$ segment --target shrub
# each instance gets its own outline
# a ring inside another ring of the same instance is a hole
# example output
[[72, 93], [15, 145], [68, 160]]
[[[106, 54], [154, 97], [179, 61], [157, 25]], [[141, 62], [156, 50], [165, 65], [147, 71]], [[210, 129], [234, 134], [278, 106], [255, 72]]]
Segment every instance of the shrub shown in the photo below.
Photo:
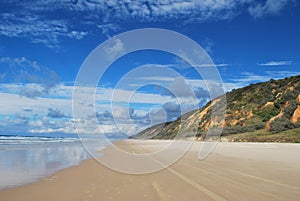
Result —
[[260, 122], [260, 123], [251, 124], [247, 126], [242, 126], [238, 125], [230, 127], [224, 127], [222, 134], [224, 135], [237, 134], [248, 132], [253, 132], [257, 130], [261, 130], [261, 129], [265, 128], [265, 123]]
[[278, 133], [283, 131], [295, 128], [295, 125], [286, 118], [284, 117], [280, 118], [278, 118], [273, 121], [270, 125], [270, 132], [274, 133]]
[[290, 101], [288, 106], [285, 107], [283, 111], [284, 113], [284, 117], [287, 117], [285, 118], [290, 119], [292, 116], [298, 105], [295, 100], [291, 101]]
[[296, 99], [298, 94], [297, 94], [290, 90], [288, 90], [288, 91], [284, 93], [282, 97], [284, 103], [285, 102], [291, 100], [292, 100]]
[[259, 115], [257, 116], [261, 117], [262, 121], [265, 122], [269, 121], [271, 118], [279, 114], [280, 110], [276, 107], [270, 106], [262, 110], [258, 110], [254, 111], [254, 114]]
[[262, 117], [262, 121], [265, 122], [269, 121], [272, 117], [272, 115], [270, 114], [266, 114], [266, 115]]
[[285, 103], [283, 99], [281, 98], [277, 99], [274, 103], [274, 107], [278, 109], [280, 109]]

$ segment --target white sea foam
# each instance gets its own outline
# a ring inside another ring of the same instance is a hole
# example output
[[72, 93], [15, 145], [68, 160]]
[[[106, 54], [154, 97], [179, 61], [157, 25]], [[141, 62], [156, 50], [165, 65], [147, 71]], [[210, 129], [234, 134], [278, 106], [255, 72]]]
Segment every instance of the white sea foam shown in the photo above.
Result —
[[34, 137], [28, 136], [30, 137], [18, 136], [0, 136], [0, 144], [38, 144], [43, 143], [68, 142], [77, 142], [81, 140], [77, 138], [61, 138], [43, 137]]

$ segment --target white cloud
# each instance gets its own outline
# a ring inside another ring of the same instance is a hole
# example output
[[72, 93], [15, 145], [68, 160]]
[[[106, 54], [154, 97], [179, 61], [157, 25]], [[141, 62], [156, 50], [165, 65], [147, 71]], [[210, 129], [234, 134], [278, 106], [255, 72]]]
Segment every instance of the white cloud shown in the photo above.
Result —
[[45, 20], [40, 16], [36, 14], [32, 14], [28, 9], [19, 13], [12, 11], [12, 13], [4, 13], [0, 14], [0, 18], [3, 23], [0, 23], [0, 34], [9, 37], [18, 37], [30, 39], [33, 43], [43, 43], [50, 47], [56, 47], [59, 43], [59, 36], [68, 36], [68, 28], [66, 20], [54, 19], [50, 20], [50, 19]]
[[27, 84], [23, 85], [20, 89], [19, 94], [22, 96], [30, 98], [35, 98], [45, 96], [47, 93], [42, 85], [36, 84]]
[[83, 39], [88, 33], [89, 32], [81, 31], [70, 31], [72, 32], [68, 33], [68, 35], [70, 38], [74, 38], [78, 40]]
[[[59, 76], [52, 70], [45, 66], [39, 65], [36, 61], [32, 61], [24, 57], [18, 58], [4, 57], [0, 57], [0, 66], [3, 70], [5, 77], [4, 75], [0, 81], [3, 83], [24, 83], [19, 85], [19, 94], [30, 98], [34, 98], [42, 96], [49, 94], [50, 90], [59, 82]], [[9, 87], [16, 86], [17, 85], [12, 85]], [[3, 85], [8, 86], [9, 85]]]
[[268, 75], [258, 75], [251, 72], [243, 72], [241, 76], [239, 78], [231, 79], [233, 82], [238, 82], [243, 84], [244, 86], [250, 83], [258, 82], [262, 82], [267, 81], [272, 78]]
[[121, 28], [117, 25], [111, 23], [107, 24], [103, 23], [105, 24], [97, 25], [97, 27], [102, 31], [102, 35], [103, 34], [109, 38], [110, 38], [112, 34], [110, 33], [114, 33], [120, 29]]
[[56, 108], [48, 108], [48, 112], [47, 116], [53, 118], [59, 118], [57, 119], [61, 118], [65, 118], [69, 116], [67, 116], [62, 112]]
[[36, 63], [38, 62], [29, 60], [25, 57], [18, 57], [14, 58], [8, 57], [0, 57], [0, 63], [3, 63], [8, 65], [8, 67], [13, 68], [17, 66], [28, 67], [30, 67], [37, 71], [37, 72], [41, 70], [41, 66]]
[[259, 75], [251, 72], [243, 72], [242, 74], [239, 78], [231, 79], [227, 81], [224, 83], [226, 91], [230, 91], [232, 89], [240, 88], [248, 85], [252, 83], [265, 82], [270, 80], [271, 79], [281, 79], [292, 76], [298, 75], [300, 74], [300, 70], [299, 72], [295, 71], [266, 71], [265, 74], [263, 74]]
[[187, 83], [185, 79], [181, 77], [176, 77], [178, 78], [175, 78], [171, 86], [167, 89], [166, 94], [169, 95], [177, 97], [195, 97], [195, 95], [193, 91], [191, 86]]
[[174, 77], [170, 76], [168, 78], [167, 74], [166, 76], [161, 75], [163, 76], [155, 76], [139, 77], [135, 78], [138, 80], [142, 80], [149, 83], [153, 81], [158, 82], [156, 81], [163, 82], [167, 82], [172, 83], [170, 82], [174, 81]]
[[42, 98], [32, 99], [24, 97], [19, 96], [18, 94], [0, 93], [0, 103], [2, 106], [0, 110], [1, 132], [14, 132], [13, 134], [21, 133], [25, 134], [29, 132], [33, 129], [41, 129], [49, 128], [53, 129], [59, 127], [64, 127], [64, 122], [52, 122], [46, 117], [48, 113], [47, 107], [55, 107], [67, 114], [71, 114], [71, 110], [70, 106], [71, 100], [66, 100], [51, 98]]
[[269, 62], [257, 64], [260, 66], [281, 66], [292, 65], [292, 61], [271, 61]]
[[51, 48], [59, 47], [60, 41], [60, 37], [65, 37], [74, 38], [78, 40], [82, 38], [89, 33], [82, 31], [70, 31], [72, 26], [67, 19], [57, 18], [59, 19], [53, 19], [46, 18], [43, 14], [47, 15], [47, 8], [45, 8], [45, 12], [35, 13], [37, 12], [32, 12], [31, 4], [29, 7], [26, 3], [14, 5], [19, 8], [21, 4], [25, 7], [21, 6], [22, 12], [18, 12], [17, 9], [11, 11], [11, 13], [1, 13], [0, 16], [2, 23], [0, 23], [0, 34], [9, 37], [13, 37], [24, 38], [29, 40], [34, 43], [41, 43]]
[[131, 103], [135, 103], [156, 104], [160, 104], [166, 102], [169, 98], [158, 94], [144, 93], [131, 91], [129, 90], [118, 89], [108, 88], [98, 88], [97, 93], [95, 99], [97, 100], [101, 100], [101, 102], [106, 101], [112, 101], [116, 103], [126, 103], [130, 100]]
[[[36, 0], [28, 2], [6, 1], [0, 3], [0, 7], [5, 7], [7, 11], [0, 14], [0, 34], [9, 37], [17, 37], [27, 39], [34, 43], [41, 43], [52, 48], [59, 47], [61, 41], [63, 37], [73, 38], [79, 40], [88, 34], [86, 31], [76, 28], [81, 27], [88, 27], [89, 33], [95, 33], [95, 30], [100, 29], [105, 36], [111, 37], [119, 28], [124, 23], [132, 20], [136, 22], [160, 22], [175, 21], [179, 23], [187, 23], [226, 20], [231, 19], [239, 14], [248, 10], [251, 15], [256, 18], [268, 14], [277, 14], [287, 5], [294, 1], [292, 0], [268, 0], [264, 3], [258, 4], [256, 0], [202, 0], [204, 1], [194, 0], [185, 1], [179, 0], [165, 0], [161, 1], [151, 0], [130, 0], [122, 1], [118, 0], [102, 1], [68, 0], [46, 0], [42, 1]], [[62, 14], [57, 17], [52, 14], [59, 11]], [[69, 14], [73, 14], [77, 18], [71, 19]], [[47, 17], [51, 14], [51, 18]]]
[[265, 15], [276, 14], [280, 13], [280, 11], [284, 9], [284, 7], [288, 5], [289, 3], [293, 3], [295, 1], [293, 0], [268, 0], [263, 4], [259, 3], [254, 6], [250, 6], [249, 9], [249, 13], [255, 18], [259, 18]]
[[208, 38], [206, 38], [202, 43], [203, 47], [208, 54], [212, 54], [213, 52], [213, 48], [214, 44], [212, 40]]
[[117, 38], [113, 40], [108, 46], [104, 47], [104, 50], [106, 54], [106, 56], [112, 60], [114, 59], [124, 52], [125, 52], [125, 48], [121, 40]]
[[66, 114], [71, 114], [71, 101], [70, 99], [48, 98], [39, 98], [33, 99], [25, 97], [21, 97], [20, 95], [16, 94], [6, 93], [0, 92], [0, 102], [3, 107], [0, 108], [0, 114], [4, 115], [8, 115], [18, 113], [23, 113], [25, 107], [26, 108], [30, 108], [32, 113], [37, 114], [41, 116], [46, 115], [49, 107], [57, 108], [62, 111]]
[[266, 73], [274, 79], [280, 79], [293, 76], [298, 75], [300, 75], [300, 71], [266, 71]]
[[230, 65], [230, 64], [221, 63], [219, 64], [206, 64], [194, 65], [194, 67], [226, 67]]

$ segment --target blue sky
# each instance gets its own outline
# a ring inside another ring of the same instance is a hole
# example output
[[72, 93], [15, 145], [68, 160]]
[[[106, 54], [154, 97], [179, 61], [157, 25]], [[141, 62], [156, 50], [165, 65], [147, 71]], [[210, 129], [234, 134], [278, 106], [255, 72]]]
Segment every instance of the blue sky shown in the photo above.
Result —
[[[182, 113], [194, 108], [190, 99], [191, 93], [197, 97], [197, 107], [201, 107], [209, 98], [207, 91], [201, 77], [180, 58], [167, 53], [148, 50], [129, 54], [118, 60], [111, 66], [101, 80], [96, 91], [96, 102], [85, 105], [94, 109], [98, 122], [90, 121], [87, 116], [80, 120], [72, 116], [72, 95], [74, 82], [81, 65], [91, 51], [104, 41], [118, 34], [135, 29], [146, 28], [160, 28], [172, 30], [189, 37], [203, 47], [214, 62], [223, 81], [225, 92], [248, 84], [300, 74], [300, 29], [299, 25], [300, 15], [299, 1], [291, 0], [221, 0], [188, 1], [166, 0], [162, 1], [142, 0], [111, 1], [67, 0], [22, 1], [2, 0], [0, 4], [0, 99], [1, 103], [0, 116], [0, 134], [11, 133], [43, 133], [47, 134], [58, 133], [76, 133], [75, 125], [81, 124], [81, 133], [112, 133], [123, 132], [128, 135], [133, 134], [153, 124], [175, 118]], [[154, 69], [159, 65], [175, 69], [184, 79], [164, 74], [158, 76], [138, 77], [132, 80], [131, 87], [135, 84], [144, 84], [142, 88], [136, 91], [129, 87], [116, 88], [116, 85], [125, 74], [142, 65], [146, 65]], [[160, 86], [148, 85], [153, 81], [166, 84], [181, 97], [176, 99]], [[95, 94], [95, 89], [82, 86], [82, 91], [87, 94]], [[121, 98], [133, 94], [128, 107], [128, 100]], [[94, 130], [87, 129], [91, 124], [98, 125]], [[112, 100], [112, 93], [119, 95]]]

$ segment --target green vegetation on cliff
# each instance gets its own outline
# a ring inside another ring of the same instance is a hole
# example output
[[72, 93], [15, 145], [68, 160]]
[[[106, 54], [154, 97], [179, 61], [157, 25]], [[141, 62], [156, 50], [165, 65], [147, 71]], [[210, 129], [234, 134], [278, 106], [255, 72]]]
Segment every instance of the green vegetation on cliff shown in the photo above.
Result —
[[[235, 136], [241, 139], [248, 139], [245, 141], [272, 141], [271, 138], [275, 138], [281, 135], [291, 136], [282, 131], [294, 129], [295, 133], [300, 133], [300, 120], [300, 75], [278, 80], [271, 80], [267, 82], [252, 84], [243, 88], [233, 90], [218, 98], [207, 103], [205, 107], [188, 113], [179, 118], [175, 121], [157, 125], [149, 128], [134, 136], [138, 138], [167, 139], [172, 139], [176, 137], [189, 137], [189, 131], [197, 129], [197, 133], [196, 137], [203, 139], [206, 137], [207, 130], [213, 128], [223, 128], [222, 137]], [[226, 112], [225, 116], [212, 113], [221, 108], [226, 106]], [[294, 134], [295, 140], [289, 140], [283, 137], [284, 141], [298, 142], [298, 135]], [[266, 137], [258, 137], [259, 133], [264, 135]], [[240, 136], [247, 136], [251, 136], [248, 138], [243, 138]]]

